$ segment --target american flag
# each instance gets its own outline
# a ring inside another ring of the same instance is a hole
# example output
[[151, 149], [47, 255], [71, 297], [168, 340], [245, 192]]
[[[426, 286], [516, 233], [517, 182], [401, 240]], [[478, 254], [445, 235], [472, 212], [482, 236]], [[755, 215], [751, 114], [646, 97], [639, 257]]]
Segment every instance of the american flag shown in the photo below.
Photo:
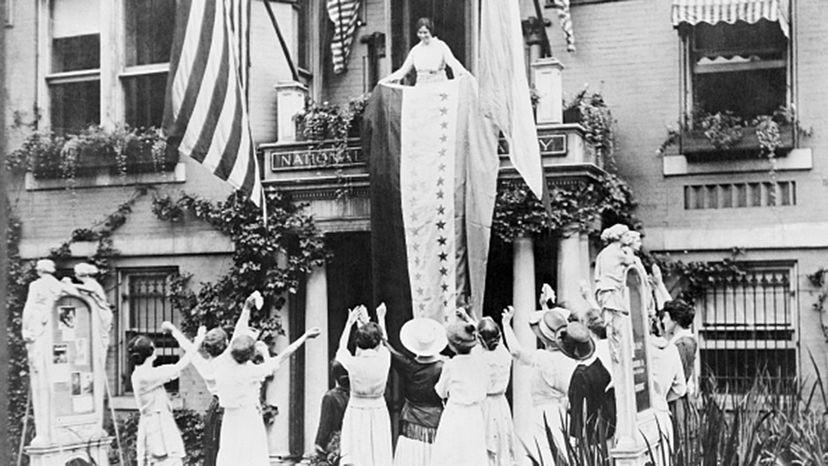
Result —
[[327, 0], [327, 7], [328, 15], [334, 26], [334, 32], [331, 44], [331, 48], [334, 73], [338, 74], [346, 71], [348, 58], [358, 22], [358, 14], [361, 0]]
[[168, 147], [196, 160], [218, 177], [246, 193], [255, 204], [260, 205], [262, 190], [258, 164], [251, 135], [242, 78], [247, 76], [246, 65], [239, 67], [240, 62], [246, 63], [247, 37], [247, 20], [249, 13], [249, 0], [177, 0], [176, 26], [170, 61], [164, 121]]

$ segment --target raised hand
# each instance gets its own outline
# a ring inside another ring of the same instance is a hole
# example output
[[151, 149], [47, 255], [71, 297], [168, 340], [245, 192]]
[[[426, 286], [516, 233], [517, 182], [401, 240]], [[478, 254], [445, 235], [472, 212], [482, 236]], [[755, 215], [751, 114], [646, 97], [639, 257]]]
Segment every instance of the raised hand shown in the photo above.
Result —
[[386, 318], [387, 312], [387, 307], [385, 303], [383, 301], [376, 309], [377, 317], [379, 322], [384, 322]]
[[305, 333], [306, 338], [311, 339], [318, 337], [321, 333], [321, 329], [318, 327], [313, 327], [308, 330]]
[[514, 307], [510, 305], [505, 308], [502, 313], [502, 323], [504, 327], [509, 326], [510, 326], [512, 319], [514, 316], [515, 312]]
[[177, 328], [171, 322], [167, 321], [163, 321], [160, 328], [163, 332], [167, 333], [171, 333]]
[[549, 309], [549, 303], [556, 303], [556, 295], [553, 289], [548, 283], [544, 283], [541, 289], [541, 293], [539, 301], [540, 305], [542, 309]]
[[662, 272], [660, 268], [657, 264], [653, 263], [651, 268], [652, 270], [652, 275], [654, 280], [656, 284], [661, 283], [663, 283], [663, 277]]
[[244, 305], [248, 308], [256, 307], [256, 309], [261, 309], [263, 305], [263, 297], [258, 290], [251, 293], [246, 299]]

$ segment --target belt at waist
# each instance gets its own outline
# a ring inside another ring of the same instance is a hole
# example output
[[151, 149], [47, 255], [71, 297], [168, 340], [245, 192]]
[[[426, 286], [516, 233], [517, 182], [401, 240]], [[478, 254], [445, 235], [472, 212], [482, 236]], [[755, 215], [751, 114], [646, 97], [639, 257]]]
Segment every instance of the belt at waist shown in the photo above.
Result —
[[501, 392], [487, 393], [487, 397], [497, 397], [505, 395], [505, 391], [499, 391]]
[[417, 74], [437, 74], [441, 73], [445, 71], [444, 69], [439, 69], [437, 70], [417, 70]]
[[348, 404], [348, 408], [371, 408], [386, 407], [385, 399], [381, 396], [372, 397], [362, 396], [356, 396], [352, 393], [349, 399]]

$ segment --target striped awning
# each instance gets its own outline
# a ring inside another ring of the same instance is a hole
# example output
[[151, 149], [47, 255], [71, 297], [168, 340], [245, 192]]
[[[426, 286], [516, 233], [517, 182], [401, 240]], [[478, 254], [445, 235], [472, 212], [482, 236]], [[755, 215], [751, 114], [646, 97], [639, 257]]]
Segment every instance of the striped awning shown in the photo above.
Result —
[[755, 23], [762, 19], [778, 23], [784, 35], [789, 38], [790, 23], [789, 16], [789, 0], [673, 0], [672, 11], [672, 22], [675, 27], [684, 22], [691, 25], [702, 23], [714, 25], [721, 22], [733, 24], [739, 20], [751, 24]]

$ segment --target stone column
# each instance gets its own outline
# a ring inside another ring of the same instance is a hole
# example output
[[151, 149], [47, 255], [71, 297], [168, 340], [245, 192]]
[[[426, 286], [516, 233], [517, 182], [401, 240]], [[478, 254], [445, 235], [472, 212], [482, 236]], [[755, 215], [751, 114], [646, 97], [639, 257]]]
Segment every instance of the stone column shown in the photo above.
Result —
[[564, 67], [556, 58], [542, 58], [531, 63], [532, 73], [532, 81], [540, 99], [537, 106], [536, 120], [539, 125], [544, 124], [559, 123], [563, 123], [562, 82], [561, 74]]
[[558, 302], [567, 302], [571, 308], [581, 300], [579, 288], [579, 282], [584, 276], [583, 271], [584, 265], [588, 270], [588, 258], [582, 257], [583, 247], [582, 249], [581, 235], [578, 229], [577, 225], [568, 225], [564, 227], [558, 246], [557, 275], [557, 286]]
[[304, 424], [304, 448], [306, 453], [313, 452], [315, 438], [320, 416], [321, 400], [328, 388], [329, 371], [328, 360], [327, 278], [325, 265], [313, 269], [307, 281], [306, 287], [305, 310], [305, 320], [306, 328], [319, 327], [324, 332], [318, 338], [309, 341], [305, 348], [305, 378], [304, 411], [305, 415]]
[[296, 127], [294, 116], [305, 109], [305, 101], [307, 94], [307, 89], [303, 84], [296, 82], [278, 83], [275, 87], [277, 94], [276, 102], [277, 110], [277, 141], [282, 142], [289, 142], [297, 140]]
[[[515, 309], [515, 315], [513, 321], [515, 332], [521, 347], [528, 351], [534, 350], [537, 344], [535, 335], [529, 327], [529, 317], [537, 307], [535, 300], [535, 287], [533, 241], [530, 237], [519, 237], [514, 240], [513, 247], [514, 254], [513, 263], [513, 305]], [[532, 430], [530, 386], [531, 368], [515, 363], [513, 367], [513, 407], [515, 428], [518, 435], [524, 438]], [[518, 454], [519, 459], [525, 456], [520, 448]], [[521, 464], [528, 464], [528, 460], [523, 459]]]
[[[279, 413], [275, 418], [274, 423], [268, 427], [268, 440], [271, 459], [290, 456], [290, 403], [291, 365], [295, 363], [290, 359], [282, 363], [281, 367], [277, 370], [274, 379], [267, 385], [267, 402], [278, 407]], [[280, 354], [289, 344], [291, 339], [297, 337], [290, 334], [290, 313], [287, 305], [276, 312], [280, 317], [285, 334], [275, 336], [275, 350]]]

